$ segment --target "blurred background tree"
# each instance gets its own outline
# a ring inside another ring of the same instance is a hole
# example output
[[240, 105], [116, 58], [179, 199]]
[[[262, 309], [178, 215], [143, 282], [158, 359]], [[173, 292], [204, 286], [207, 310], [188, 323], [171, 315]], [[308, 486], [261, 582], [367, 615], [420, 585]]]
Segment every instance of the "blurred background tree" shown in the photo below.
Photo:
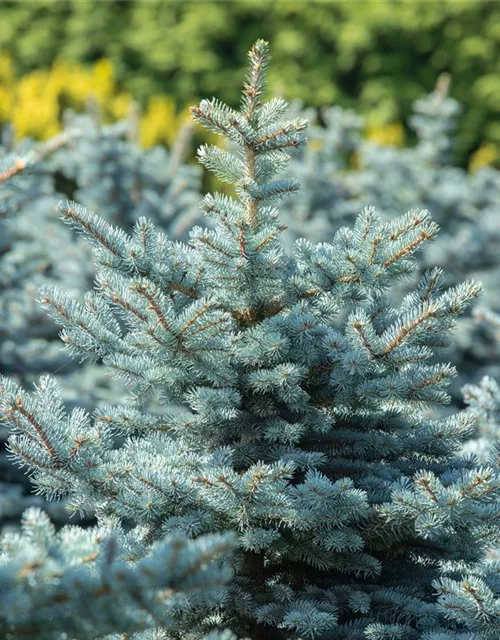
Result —
[[[430, 91], [441, 71], [453, 76], [452, 95], [464, 106], [455, 160], [464, 167], [476, 151], [481, 163], [497, 163], [500, 140], [500, 4], [496, 2], [406, 2], [402, 0], [323, 2], [256, 0], [251, 2], [93, 1], [80, 2], [40, 0], [36, 2], [3, 1], [0, 5], [0, 48], [3, 53], [0, 76], [5, 75], [5, 65], [11, 63], [10, 77], [17, 80], [25, 74], [54, 66], [65, 79], [65, 90], [57, 99], [57, 111], [61, 114], [76, 83], [57, 66], [76, 62], [90, 67], [103, 58], [113, 71], [113, 100], [108, 101], [110, 116], [122, 117], [129, 95], [139, 102], [150, 122], [141, 135], [145, 145], [160, 141], [158, 122], [168, 116], [175, 126], [177, 115], [199, 95], [216, 95], [233, 106], [238, 100], [236, 78], [241, 77], [248, 45], [260, 36], [271, 41], [275, 63], [270, 78], [271, 91], [289, 99], [300, 98], [307, 106], [338, 105], [354, 108], [368, 119], [368, 129], [380, 137], [379, 129], [388, 132], [389, 143], [401, 122], [406, 122], [413, 100]], [[6, 121], [9, 102], [0, 88], [0, 118]], [[41, 106], [29, 109], [31, 120], [47, 118]]]

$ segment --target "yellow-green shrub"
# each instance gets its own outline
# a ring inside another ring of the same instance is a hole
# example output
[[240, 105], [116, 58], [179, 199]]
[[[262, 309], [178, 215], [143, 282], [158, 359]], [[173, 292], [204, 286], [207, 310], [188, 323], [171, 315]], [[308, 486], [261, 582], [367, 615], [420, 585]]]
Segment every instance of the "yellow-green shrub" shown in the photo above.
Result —
[[[33, 71], [16, 80], [11, 59], [5, 54], [0, 56], [0, 123], [11, 122], [14, 127], [17, 137], [31, 137], [41, 140], [47, 139], [61, 130], [61, 119], [64, 109], [71, 108], [79, 111], [85, 108], [86, 102], [91, 98], [98, 102], [104, 121], [113, 121], [125, 117], [134, 102], [131, 94], [120, 89], [116, 81], [113, 63], [107, 59], [101, 59], [90, 66], [84, 66], [72, 61], [57, 59], [49, 69], [42, 69]], [[178, 112], [174, 99], [168, 95], [150, 97], [140, 121], [140, 141], [146, 147], [159, 143], [171, 145], [181, 124], [187, 117], [187, 110]]]
[[409, 2], [398, 0], [359, 0], [355, 2], [314, 2], [299, 0], [264, 0], [220, 2], [183, 2], [168, 0], [88, 1], [54, 0], [30, 2], [0, 1], [0, 50], [12, 54], [18, 75], [50, 66], [57, 57], [89, 64], [103, 57], [113, 61], [120, 86], [134, 96], [144, 109], [151, 95], [170, 94], [183, 106], [194, 96], [216, 96], [234, 106], [238, 103], [238, 81], [246, 64], [246, 51], [257, 36], [272, 42], [274, 63], [268, 80], [272, 91], [289, 99], [301, 99], [307, 106], [340, 105], [377, 120], [377, 125], [407, 121], [413, 100], [431, 91], [439, 74], [447, 71], [453, 78], [452, 94], [464, 107], [457, 143], [456, 159], [463, 167], [481, 142], [500, 144], [500, 3], [469, 0], [458, 2]]

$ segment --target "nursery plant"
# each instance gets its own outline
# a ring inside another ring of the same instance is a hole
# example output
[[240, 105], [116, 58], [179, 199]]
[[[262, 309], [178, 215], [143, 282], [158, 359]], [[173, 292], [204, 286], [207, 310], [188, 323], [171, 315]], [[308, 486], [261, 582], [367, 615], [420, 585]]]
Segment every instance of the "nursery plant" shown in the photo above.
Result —
[[110, 222], [120, 224], [128, 231], [143, 213], [153, 220], [162, 222], [173, 238], [179, 238], [186, 234], [186, 228], [199, 216], [197, 203], [199, 198], [200, 171], [183, 163], [187, 131], [182, 132], [172, 153], [158, 147], [146, 151], [139, 148], [135, 138], [136, 119], [133, 112], [128, 120], [104, 126], [94, 108], [84, 115], [67, 114], [65, 131], [46, 143], [34, 145], [27, 140], [15, 145], [6, 133], [0, 155], [6, 177], [13, 168], [19, 167], [10, 179], [1, 183], [0, 219], [2, 226], [2, 244], [0, 258], [0, 316], [1, 320], [0, 371], [20, 375], [25, 384], [30, 383], [30, 374], [52, 371], [69, 365], [68, 358], [61, 352], [56, 328], [35, 302], [37, 287], [44, 283], [61, 283], [70, 294], [78, 295], [92, 285], [94, 271], [87, 246], [60, 224], [54, 211], [58, 200], [72, 194], [87, 206], [94, 206], [99, 199], [102, 216]]
[[[146, 151], [140, 148], [136, 139], [137, 119], [135, 111], [125, 120], [109, 125], [103, 124], [96, 106], [91, 104], [87, 114], [66, 113], [64, 131], [46, 142], [36, 144], [29, 140], [16, 143], [11, 128], [5, 128], [0, 149], [0, 373], [14, 376], [25, 389], [43, 373], [56, 374], [67, 406], [84, 406], [90, 410], [102, 402], [117, 402], [123, 394], [99, 365], [87, 364], [83, 368], [62, 350], [57, 327], [36, 301], [37, 288], [45, 284], [58, 284], [73, 296], [82, 295], [91, 286], [95, 275], [89, 246], [58, 221], [55, 207], [62, 198], [73, 195], [86, 205], [93, 206], [99, 201], [101, 215], [110, 222], [119, 223], [128, 231], [141, 215], [160, 221], [173, 237], [185, 237], [190, 225], [201, 216], [198, 207], [201, 174], [198, 167], [187, 165], [184, 160], [190, 130], [181, 131], [171, 152], [157, 146]], [[30, 505], [45, 506], [60, 525], [65, 520], [64, 511], [46, 503], [41, 496], [29, 496], [29, 479], [7, 461], [4, 454], [6, 430], [0, 427], [0, 525], [16, 525], [24, 508]]]
[[[279, 239], [284, 228], [276, 205], [299, 189], [295, 180], [274, 178], [304, 141], [305, 119], [285, 119], [287, 104], [279, 97], [263, 102], [270, 47], [258, 40], [249, 53], [249, 69], [239, 111], [212, 98], [191, 109], [194, 120], [236, 145], [234, 152], [211, 145], [199, 148], [199, 161], [235, 189], [235, 196], [208, 193], [200, 204], [213, 227], [194, 226], [187, 243], [173, 240], [142, 216], [129, 234], [70, 200], [58, 205], [63, 220], [91, 240], [97, 272], [96, 287], [77, 300], [55, 286], [42, 286], [38, 299], [62, 327], [62, 339], [71, 352], [83, 358], [98, 358], [130, 388], [130, 402], [98, 408], [92, 416], [79, 407], [67, 413], [55, 379], [42, 376], [33, 395], [5, 376], [0, 381], [2, 413], [11, 431], [9, 449], [14, 461], [27, 469], [37, 490], [50, 499], [65, 496], [74, 512], [92, 510], [99, 520], [95, 530], [67, 526], [57, 535], [41, 511], [27, 512], [21, 534], [5, 535], [0, 560], [0, 628], [6, 638], [140, 640], [196, 640], [219, 629], [250, 640], [347, 639], [494, 640], [500, 633], [498, 563], [483, 564], [486, 550], [499, 541], [500, 480], [494, 467], [459, 453], [473, 429], [473, 414], [467, 411], [433, 420], [425, 409], [448, 401], [447, 386], [455, 371], [449, 364], [431, 360], [447, 343], [458, 316], [479, 293], [480, 285], [467, 281], [445, 290], [440, 269], [430, 269], [396, 309], [387, 298], [392, 287], [415, 271], [414, 253], [437, 235], [437, 227], [426, 210], [414, 210], [387, 222], [372, 208], [364, 208], [352, 228], [344, 227], [318, 244], [300, 238], [288, 253]], [[217, 558], [235, 544], [223, 567]]]
[[[500, 300], [498, 282], [500, 271], [500, 230], [498, 224], [498, 213], [500, 206], [500, 171], [487, 166], [472, 174], [452, 163], [461, 105], [449, 95], [451, 78], [441, 75], [432, 94], [416, 101], [408, 125], [414, 131], [416, 142], [402, 148], [386, 146], [362, 138], [363, 120], [353, 111], [332, 107], [322, 112], [322, 125], [313, 125], [308, 142], [291, 161], [286, 176], [300, 179], [302, 188], [298, 196], [285, 202], [281, 210], [281, 220], [288, 227], [282, 237], [288, 249], [297, 238], [304, 237], [314, 242], [330, 237], [341, 225], [352, 225], [358, 213], [364, 206], [375, 206], [386, 219], [393, 219], [403, 211], [416, 207], [430, 210], [441, 231], [439, 242], [423, 246], [416, 277], [435, 265], [446, 266], [446, 284], [454, 285], [471, 276], [484, 283], [483, 303], [500, 312]], [[467, 382], [478, 383], [484, 375], [500, 377], [500, 342], [493, 340], [485, 325], [477, 322], [469, 312], [460, 319], [454, 343], [446, 355], [458, 369], [459, 375], [451, 388], [454, 405], [462, 404], [460, 388]]]
[[[475, 453], [482, 461], [491, 461], [500, 467], [500, 388], [497, 380], [489, 376], [484, 376], [478, 385], [469, 384], [464, 386], [462, 390], [466, 402], [477, 417], [476, 430], [477, 432], [472, 440], [466, 444], [465, 451]], [[487, 308], [478, 308], [475, 314], [477, 321], [481, 323], [488, 328], [494, 339], [500, 342], [500, 315]]]

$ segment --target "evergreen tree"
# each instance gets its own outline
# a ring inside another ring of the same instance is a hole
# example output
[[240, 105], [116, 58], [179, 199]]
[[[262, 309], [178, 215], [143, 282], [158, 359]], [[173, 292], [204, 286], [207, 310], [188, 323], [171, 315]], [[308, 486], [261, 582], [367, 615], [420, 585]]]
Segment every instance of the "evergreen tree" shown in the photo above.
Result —
[[[350, 170], [353, 157], [359, 155], [363, 142], [362, 136], [364, 124], [363, 119], [353, 111], [336, 107], [332, 107], [321, 111], [323, 124], [310, 127], [307, 144], [296, 151], [287, 169], [287, 175], [300, 182], [301, 188], [297, 195], [283, 203], [281, 210], [281, 216], [287, 227], [281, 239], [287, 249], [292, 249], [295, 240], [302, 237], [314, 242], [318, 242], [332, 235], [333, 231], [343, 224], [351, 224], [361, 209], [358, 202], [353, 199], [352, 190], [346, 185], [346, 174]], [[318, 118], [312, 109], [301, 109], [301, 104], [296, 102], [291, 105], [290, 113], [298, 117], [302, 116], [313, 122]]]
[[0, 256], [0, 369], [3, 373], [16, 374], [24, 384], [31, 384], [30, 373], [38, 374], [69, 366], [70, 362], [67, 356], [61, 353], [56, 328], [35, 302], [37, 287], [48, 282], [60, 282], [71, 294], [78, 295], [92, 285], [92, 271], [87, 266], [92, 256], [83, 242], [77, 241], [60, 225], [53, 210], [64, 194], [57, 190], [51, 163], [54, 153], [68, 143], [69, 137], [65, 132], [47, 143], [35, 145], [26, 140], [14, 146], [8, 139], [8, 129], [4, 135], [4, 144], [0, 150], [0, 161], [3, 168], [0, 186], [0, 223], [2, 227], [2, 248]]
[[[423, 409], [449, 400], [445, 389], [454, 372], [448, 364], [430, 364], [434, 352], [444, 346], [459, 314], [480, 291], [471, 281], [443, 291], [441, 270], [429, 270], [396, 311], [388, 302], [387, 291], [416, 268], [411, 255], [438, 232], [427, 211], [414, 211], [385, 223], [371, 207], [364, 210], [352, 229], [340, 228], [329, 243], [299, 240], [288, 255], [279, 240], [282, 227], [275, 204], [298, 189], [297, 182], [272, 178], [286, 164], [289, 152], [304, 143], [305, 120], [283, 121], [286, 105], [280, 98], [262, 103], [269, 54], [266, 42], [258, 41], [250, 51], [250, 67], [240, 112], [212, 99], [191, 110], [195, 120], [235, 143], [237, 154], [208, 145], [199, 150], [200, 161], [236, 189], [236, 198], [209, 193], [201, 203], [214, 228], [193, 227], [188, 245], [170, 240], [147, 219], [139, 219], [130, 235], [70, 201], [59, 206], [63, 219], [91, 239], [98, 271], [97, 287], [79, 302], [52, 286], [41, 289], [40, 301], [63, 327], [62, 339], [74, 354], [100, 359], [131, 387], [132, 404], [99, 408], [92, 417], [80, 408], [66, 413], [55, 380], [44, 376], [33, 396], [5, 377], [0, 383], [3, 414], [14, 434], [8, 441], [13, 458], [27, 467], [38, 491], [49, 497], [66, 496], [74, 510], [94, 509], [101, 527], [116, 537], [128, 567], [115, 571], [106, 545], [91, 578], [80, 567], [83, 561], [92, 568], [94, 555], [82, 557], [78, 529], [69, 529], [50, 554], [50, 526], [40, 513], [28, 514], [43, 540], [32, 553], [24, 538], [7, 539], [0, 567], [0, 589], [14, 589], [12, 598], [0, 599], [0, 626], [27, 633], [41, 623], [37, 603], [53, 603], [43, 622], [48, 631], [88, 639], [88, 626], [80, 627], [82, 603], [92, 619], [91, 637], [147, 630], [133, 639], [197, 640], [217, 627], [251, 639], [494, 640], [500, 631], [498, 571], [483, 570], [484, 549], [499, 540], [500, 480], [494, 468], [458, 454], [473, 428], [471, 412], [431, 420]], [[186, 555], [196, 558], [200, 536], [234, 531], [238, 534], [229, 586], [188, 601], [171, 590], [163, 593], [160, 607], [153, 607], [143, 590], [174, 586], [162, 567], [173, 564], [171, 548], [180, 537], [195, 538]], [[127, 598], [110, 600], [109, 593], [127, 593], [141, 609], [129, 608]], [[58, 562], [56, 587], [42, 572]], [[150, 395], [156, 394], [161, 410], [147, 410]], [[69, 597], [60, 601], [58, 587], [70, 584]], [[123, 446], [113, 447], [116, 432], [125, 437]]]
[[[37, 287], [43, 284], [58, 282], [74, 295], [80, 294], [91, 285], [88, 266], [91, 261], [91, 255], [84, 243], [75, 240], [59, 222], [52, 211], [63, 194], [57, 192], [50, 164], [53, 154], [69, 141], [66, 132], [45, 143], [34, 145], [27, 140], [14, 145], [11, 129], [6, 128], [3, 133], [0, 157], [0, 371], [13, 376], [26, 388], [42, 373], [60, 371], [68, 375], [77, 368], [68, 355], [61, 351], [57, 328], [35, 301]], [[31, 486], [28, 478], [10, 463], [5, 454], [8, 430], [0, 425], [0, 527], [17, 526], [22, 512], [30, 506], [45, 507], [56, 521], [67, 521], [67, 515], [61, 505], [47, 502], [40, 496], [30, 495]], [[88, 396], [95, 397], [95, 391]]]
[[[500, 205], [500, 171], [487, 166], [472, 174], [450, 163], [461, 108], [457, 101], [448, 95], [449, 78], [441, 77], [430, 95], [415, 102], [409, 125], [415, 132], [416, 144], [402, 148], [384, 146], [361, 137], [362, 121], [352, 112], [335, 107], [326, 110], [322, 115], [323, 126], [313, 126], [310, 144], [302, 150], [299, 158], [292, 158], [287, 175], [301, 180], [302, 195], [283, 204], [282, 221], [289, 227], [282, 236], [289, 249], [297, 238], [304, 237], [315, 242], [331, 237], [338, 226], [353, 223], [358, 212], [365, 206], [375, 206], [388, 219], [393, 219], [403, 211], [416, 207], [430, 210], [442, 229], [439, 243], [430, 243], [423, 247], [419, 273], [436, 265], [446, 266], [447, 285], [454, 285], [471, 276], [483, 282], [485, 289], [485, 304], [500, 311], [500, 289], [497, 285], [500, 271], [500, 232], [498, 224], [498, 212]], [[447, 355], [460, 372], [451, 388], [454, 404], [461, 404], [461, 387], [468, 381], [479, 382], [484, 375], [499, 377], [500, 342], [492, 341], [484, 325], [478, 324], [469, 313], [460, 319], [454, 345]]]
[[[161, 640], [166, 636], [160, 631], [142, 633], [154, 626], [168, 626], [178, 611], [191, 607], [210, 612], [221, 599], [223, 587], [230, 575], [229, 567], [219, 561], [230, 549], [233, 543], [230, 535], [203, 536], [194, 541], [188, 541], [180, 534], [155, 544], [149, 557], [141, 559], [141, 547], [144, 543], [144, 532], [126, 533], [115, 523], [84, 530], [68, 525], [57, 534], [46, 514], [34, 507], [24, 512], [21, 533], [5, 535], [0, 560], [0, 627], [5, 640], [35, 639], [40, 640], [60, 640], [71, 637], [94, 640], [97, 632], [108, 640], [126, 640], [131, 636], [139, 640]], [[235, 640], [230, 634], [213, 633], [204, 640]], [[127, 628], [127, 633], [113, 633], [119, 628]]]
[[[173, 237], [182, 237], [200, 214], [198, 209], [200, 170], [183, 162], [190, 130], [182, 131], [172, 152], [159, 148], [141, 150], [136, 141], [137, 118], [134, 111], [126, 120], [110, 125], [103, 125], [95, 106], [89, 105], [89, 113], [78, 115], [67, 112], [65, 130], [47, 142], [36, 144], [27, 139], [15, 144], [11, 128], [4, 128], [0, 153], [0, 372], [13, 376], [27, 389], [43, 373], [58, 374], [66, 406], [82, 405], [91, 410], [104, 402], [118, 402], [123, 395], [101, 366], [89, 364], [81, 368], [62, 350], [57, 327], [35, 300], [37, 287], [56, 283], [76, 298], [91, 287], [95, 275], [89, 246], [58, 221], [54, 210], [60, 199], [73, 193], [84, 203], [93, 205], [98, 199], [101, 213], [105, 218], [130, 230], [137, 218], [144, 214], [163, 223]], [[27, 495], [30, 487], [28, 479], [8, 462], [3, 454], [7, 433], [0, 427], [0, 526], [16, 524], [23, 510], [30, 505], [46, 507], [58, 524], [65, 521], [64, 510], [37, 497]]]
[[[485, 376], [478, 385], [468, 384], [462, 389], [465, 401], [470, 407], [477, 418], [475, 438], [466, 444], [465, 453], [474, 452], [482, 461], [490, 461], [500, 467], [500, 388], [497, 381], [489, 376]], [[479, 322], [489, 328], [494, 339], [500, 342], [500, 315], [486, 308], [481, 308], [476, 311], [475, 315]]]
[[[61, 351], [56, 328], [34, 301], [36, 289], [43, 284], [59, 283], [72, 295], [78, 296], [92, 285], [94, 274], [89, 251], [85, 243], [78, 241], [58, 222], [54, 212], [57, 202], [66, 195], [76, 194], [81, 201], [92, 206], [99, 196], [103, 217], [113, 223], [120, 223], [128, 232], [139, 217], [145, 213], [156, 222], [163, 222], [173, 237], [180, 237], [198, 215], [194, 202], [198, 200], [199, 171], [182, 163], [186, 141], [186, 131], [181, 135], [177, 147], [171, 155], [164, 149], [141, 150], [134, 140], [134, 117], [112, 125], [102, 126], [95, 111], [83, 115], [67, 114], [65, 131], [45, 144], [33, 145], [29, 140], [14, 146], [8, 139], [0, 150], [0, 156], [6, 179], [1, 183], [0, 218], [3, 222], [2, 245], [0, 260], [0, 370], [6, 373], [16, 373], [25, 385], [33, 382], [29, 374], [55, 371], [63, 366], [68, 372], [69, 360]], [[9, 176], [13, 167], [16, 175]]]
[[73, 196], [82, 204], [90, 208], [98, 207], [102, 218], [129, 231], [140, 216], [145, 216], [164, 227], [172, 238], [187, 239], [188, 230], [201, 218], [198, 205], [201, 183], [201, 172], [198, 166], [185, 163], [191, 135], [191, 126], [182, 127], [171, 151], [159, 146], [148, 149], [141, 148], [138, 143], [138, 110], [134, 106], [125, 120], [111, 125], [103, 125], [98, 107], [91, 102], [86, 114], [65, 113], [65, 129], [70, 135], [69, 143], [56, 156], [56, 169], [75, 185]]

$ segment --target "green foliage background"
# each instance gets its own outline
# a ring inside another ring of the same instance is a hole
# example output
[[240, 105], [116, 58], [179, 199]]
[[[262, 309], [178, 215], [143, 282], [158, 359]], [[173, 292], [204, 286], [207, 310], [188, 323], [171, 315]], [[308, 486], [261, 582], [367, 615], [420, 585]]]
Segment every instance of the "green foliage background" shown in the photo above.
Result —
[[0, 2], [0, 48], [13, 56], [19, 74], [51, 64], [56, 56], [90, 63], [103, 56], [111, 58], [116, 66], [119, 82], [142, 103], [153, 93], [169, 93], [182, 105], [200, 96], [215, 95], [233, 105], [238, 101], [238, 89], [248, 47], [259, 37], [271, 41], [274, 60], [270, 76], [272, 92], [283, 94], [288, 99], [299, 98], [309, 105], [337, 104], [354, 107], [378, 123], [406, 119], [412, 101], [430, 91], [439, 73], [447, 70], [453, 76], [452, 95], [464, 105], [457, 159], [461, 162], [484, 141], [500, 142], [500, 3], [476, 0], [462, 2], [440, 1], [371, 0], [350, 2], [265, 1], [203, 2], [141, 1], [81, 2], [40, 0], [36, 2]]

